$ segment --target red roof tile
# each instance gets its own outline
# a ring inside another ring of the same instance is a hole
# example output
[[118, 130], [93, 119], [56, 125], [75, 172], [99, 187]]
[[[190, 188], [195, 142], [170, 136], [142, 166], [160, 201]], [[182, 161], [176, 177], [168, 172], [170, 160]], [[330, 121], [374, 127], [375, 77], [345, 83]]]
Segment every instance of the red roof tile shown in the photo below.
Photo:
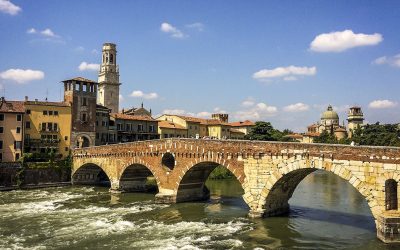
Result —
[[110, 116], [116, 119], [129, 120], [149, 121], [156, 121], [154, 122], [158, 121], [149, 116], [142, 116], [130, 115], [119, 113], [111, 113]]
[[234, 127], [250, 126], [254, 126], [255, 124], [255, 123], [249, 120], [245, 120], [247, 121], [243, 121], [233, 122], [229, 124]]
[[159, 121], [158, 124], [159, 127], [162, 128], [168, 128], [175, 129], [186, 130], [186, 128], [178, 124], [168, 121]]
[[3, 99], [2, 99], [0, 103], [0, 112], [3, 113], [24, 113], [25, 111], [24, 102], [22, 101], [7, 101]]

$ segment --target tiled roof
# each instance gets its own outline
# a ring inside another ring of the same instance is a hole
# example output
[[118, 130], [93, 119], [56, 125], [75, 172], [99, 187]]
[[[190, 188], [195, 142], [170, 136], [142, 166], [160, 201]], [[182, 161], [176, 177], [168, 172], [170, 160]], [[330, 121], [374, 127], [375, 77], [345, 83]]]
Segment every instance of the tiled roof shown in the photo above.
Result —
[[229, 124], [234, 127], [250, 126], [254, 126], [255, 124], [255, 123], [249, 120], [244, 121], [242, 122], [243, 121], [233, 122]]
[[303, 137], [303, 135], [299, 134], [289, 134], [284, 136], [287, 137], [297, 139], [302, 139]]
[[237, 129], [235, 129], [231, 128], [230, 131], [231, 132], [236, 133], [245, 134], [245, 133]]
[[149, 116], [142, 116], [130, 115], [119, 113], [111, 113], [111, 115], [110, 116], [116, 119], [129, 120], [149, 121], [158, 121]]
[[3, 113], [23, 113], [25, 112], [24, 103], [23, 101], [10, 101], [2, 100], [0, 104], [0, 112]]
[[69, 103], [63, 102], [57, 102], [41, 101], [25, 101], [24, 104], [27, 105], [32, 105], [49, 106], [54, 106], [65, 107], [69, 107], [70, 105]]
[[166, 128], [177, 129], [186, 130], [186, 128], [178, 124], [168, 121], [159, 121], [158, 124], [159, 127], [162, 128]]
[[87, 82], [92, 83], [96, 83], [97, 85], [97, 82], [81, 77], [74, 77], [76, 78], [68, 79], [67, 79], [61, 82], [74, 81]]
[[319, 133], [305, 133], [304, 136], [313, 137], [317, 137], [321, 134]]
[[202, 118], [194, 117], [179, 115], [172, 115], [166, 114], [164, 115], [171, 116], [175, 116], [180, 118], [186, 121], [187, 122], [199, 123], [203, 125], [219, 125], [230, 126], [230, 124], [228, 123], [226, 123], [216, 119], [206, 119]]
[[193, 117], [178, 115], [173, 115], [176, 116], [184, 120], [189, 122], [204, 123], [204, 124], [206, 123], [206, 119], [201, 118]]

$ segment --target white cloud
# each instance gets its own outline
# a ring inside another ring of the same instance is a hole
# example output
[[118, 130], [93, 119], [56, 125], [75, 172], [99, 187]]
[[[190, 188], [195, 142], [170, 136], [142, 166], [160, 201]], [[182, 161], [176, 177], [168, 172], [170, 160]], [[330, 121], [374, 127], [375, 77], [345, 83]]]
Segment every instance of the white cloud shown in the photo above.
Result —
[[14, 81], [18, 83], [25, 83], [34, 80], [39, 80], [44, 78], [44, 72], [36, 70], [26, 69], [28, 70], [18, 69], [10, 69], [0, 73], [0, 78], [4, 79], [5, 80], [9, 80]]
[[206, 111], [202, 111], [204, 112], [200, 112], [194, 115], [197, 117], [206, 118], [211, 118], [211, 113]]
[[310, 45], [310, 50], [318, 52], [341, 52], [351, 48], [363, 46], [369, 46], [376, 45], [383, 41], [382, 35], [378, 33], [370, 34], [366, 34], [360, 33], [356, 34], [351, 30], [345, 30], [343, 31], [324, 33], [316, 36]]
[[11, 1], [7, 0], [0, 0], [0, 12], [6, 13], [7, 14], [14, 15], [19, 14], [17, 13], [23, 10], [18, 6], [12, 3]]
[[46, 29], [40, 32], [43, 36], [50, 37], [57, 37], [57, 35], [55, 35], [55, 34], [51, 29], [47, 28]]
[[26, 33], [31, 34], [36, 34], [37, 33], [36, 29], [32, 28], [26, 31], [28, 32]]
[[260, 103], [255, 104], [247, 109], [238, 111], [233, 113], [234, 120], [235, 119], [240, 120], [261, 120], [266, 118], [267, 117], [275, 116], [276, 115], [278, 111], [277, 107], [274, 106], [270, 106], [262, 102]]
[[185, 36], [182, 31], [181, 31], [175, 27], [168, 23], [165, 22], [161, 24], [160, 30], [165, 33], [167, 33], [171, 35], [171, 37], [181, 39], [185, 37]]
[[180, 115], [184, 115], [186, 114], [185, 110], [179, 109], [166, 109], [162, 111], [162, 114], [169, 114]]
[[284, 107], [283, 110], [287, 112], [300, 112], [309, 110], [309, 105], [302, 103], [295, 103], [297, 104], [292, 104]]
[[241, 105], [241, 106], [246, 107], [250, 107], [255, 105], [255, 100], [252, 98], [248, 98], [242, 102]]
[[195, 29], [200, 32], [204, 30], [204, 24], [203, 24], [199, 22], [194, 22], [196, 23], [188, 24], [185, 26], [188, 28]]
[[382, 65], [386, 64], [395, 67], [399, 67], [400, 69], [400, 54], [398, 54], [396, 55], [387, 57], [387, 56], [380, 57], [374, 60], [373, 63], [374, 64], [378, 65]]
[[254, 73], [252, 78], [259, 80], [266, 80], [274, 78], [278, 78], [283, 77], [283, 79], [287, 81], [292, 80], [296, 80], [296, 76], [308, 76], [315, 75], [317, 71], [316, 67], [299, 67], [291, 65], [292, 66], [284, 67], [279, 67], [272, 69], [263, 69]]
[[119, 97], [119, 102], [123, 102], [125, 100], [123, 96], [120, 94]]
[[100, 67], [100, 65], [98, 64], [83, 62], [79, 65], [78, 69], [81, 71], [98, 71]]
[[373, 109], [381, 109], [392, 108], [397, 106], [397, 102], [395, 102], [388, 100], [375, 100], [370, 103], [369, 102], [369, 107]]
[[131, 97], [147, 99], [157, 99], [159, 97], [157, 93], [154, 92], [150, 93], [145, 93], [139, 90], [137, 90], [133, 91], [130, 95]]

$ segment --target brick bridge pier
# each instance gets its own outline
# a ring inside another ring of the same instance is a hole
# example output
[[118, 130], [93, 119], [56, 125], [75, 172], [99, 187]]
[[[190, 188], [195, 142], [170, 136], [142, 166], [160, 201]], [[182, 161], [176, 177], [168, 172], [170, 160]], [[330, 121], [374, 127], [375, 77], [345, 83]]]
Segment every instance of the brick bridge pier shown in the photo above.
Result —
[[232, 172], [242, 186], [244, 193], [243, 198], [249, 207], [251, 217], [271, 216], [284, 214], [289, 211], [288, 201], [299, 183], [309, 174], [319, 169], [331, 172], [348, 181], [366, 200], [375, 219], [378, 238], [385, 242], [400, 242], [399, 182], [400, 178], [400, 148], [388, 147], [373, 147], [294, 143], [217, 140], [175, 139], [156, 140], [74, 149], [72, 179], [73, 184], [95, 184], [108, 179], [111, 184], [111, 191], [143, 191], [148, 176], [154, 176], [159, 190], [155, 201], [171, 203], [207, 199], [210, 195], [204, 183], [216, 166], [222, 165]]

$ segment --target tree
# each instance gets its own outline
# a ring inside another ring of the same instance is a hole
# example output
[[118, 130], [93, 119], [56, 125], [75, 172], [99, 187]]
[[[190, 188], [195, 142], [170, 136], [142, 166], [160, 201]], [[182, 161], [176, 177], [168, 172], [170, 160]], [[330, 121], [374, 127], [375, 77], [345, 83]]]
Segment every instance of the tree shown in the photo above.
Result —
[[290, 141], [293, 139], [284, 136], [293, 132], [287, 129], [286, 129], [282, 132], [276, 129], [274, 129], [270, 122], [258, 121], [252, 129], [249, 134], [245, 136], [245, 139], [253, 140], [270, 141]]
[[338, 141], [335, 136], [335, 135], [330, 133], [326, 130], [324, 130], [320, 135], [313, 140], [314, 143], [329, 143], [333, 144], [334, 143], [338, 143]]

